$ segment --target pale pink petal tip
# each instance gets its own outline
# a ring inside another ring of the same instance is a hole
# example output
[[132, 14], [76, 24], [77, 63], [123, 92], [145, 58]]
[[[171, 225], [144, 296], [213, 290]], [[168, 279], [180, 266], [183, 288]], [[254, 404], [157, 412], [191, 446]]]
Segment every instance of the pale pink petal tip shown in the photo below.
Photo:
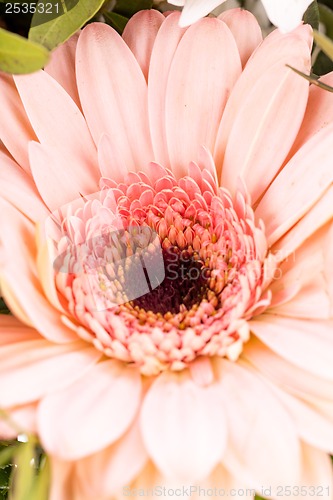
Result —
[[246, 10], [238, 8], [240, 9], [229, 9], [222, 13], [218, 18], [225, 22], [235, 38], [241, 59], [242, 65], [244, 67], [249, 58], [257, 47], [262, 41], [262, 36], [261, 29], [258, 22], [252, 13]]

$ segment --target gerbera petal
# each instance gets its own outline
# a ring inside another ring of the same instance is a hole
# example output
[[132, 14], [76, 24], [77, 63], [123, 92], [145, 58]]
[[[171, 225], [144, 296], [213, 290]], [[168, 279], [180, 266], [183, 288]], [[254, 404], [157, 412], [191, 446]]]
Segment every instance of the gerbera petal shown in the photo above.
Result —
[[[44, 219], [48, 216], [48, 210], [41, 199], [30, 175], [29, 175], [14, 162], [7, 154], [0, 150], [0, 159], [1, 163], [0, 176], [0, 193], [2, 198], [6, 200], [18, 210], [25, 215], [31, 220], [35, 222], [39, 220]], [[18, 191], [21, 195], [17, 195]]]
[[316, 400], [318, 399], [331, 400], [333, 392], [333, 385], [332, 381], [318, 377], [309, 372], [306, 366], [300, 368], [280, 356], [267, 347], [259, 340], [253, 337], [244, 350], [243, 356], [252, 364], [263, 373], [264, 377], [273, 381], [275, 385], [279, 386], [282, 390], [287, 391], [303, 399], [310, 398]]
[[251, 331], [265, 344], [275, 352], [287, 360], [293, 363], [300, 368], [305, 367], [310, 373], [333, 381], [332, 350], [333, 341], [332, 336], [333, 320], [327, 320], [315, 321], [296, 318], [284, 317], [265, 313], [250, 322]]
[[0, 314], [0, 346], [4, 346], [13, 344], [17, 342], [27, 341], [40, 339], [41, 337], [36, 330], [25, 325], [19, 321], [19, 319], [14, 316], [10, 315]]
[[62, 313], [65, 313], [65, 310], [59, 299], [58, 291], [56, 287], [54, 271], [55, 271], [54, 264], [57, 256], [52, 242], [49, 238], [44, 241], [43, 228], [39, 226], [37, 229], [37, 255], [36, 262], [37, 272], [44, 292], [50, 303]]
[[29, 173], [30, 170], [27, 147], [30, 140], [36, 140], [37, 138], [31, 125], [24, 108], [20, 99], [15, 85], [12, 76], [1, 73], [0, 80], [1, 107], [0, 136], [1, 140], [13, 157], [24, 170]]
[[[280, 398], [281, 400], [285, 400], [286, 406], [290, 406], [290, 415], [293, 411], [295, 422], [298, 418], [302, 420], [299, 428], [305, 441], [312, 444], [316, 438], [321, 444], [315, 444], [321, 449], [328, 452], [331, 450], [332, 438], [332, 433], [326, 437], [326, 443], [324, 440], [324, 431], [333, 423], [333, 415], [332, 382], [325, 379], [316, 378], [307, 372], [297, 369], [294, 372], [294, 365], [292, 368], [296, 377], [296, 381], [292, 381], [289, 386], [279, 387], [273, 379], [270, 373], [265, 373], [265, 377], [270, 379], [275, 383], [271, 387]], [[286, 362], [268, 350], [270, 353], [266, 359], [273, 359], [273, 364], [275, 363], [274, 356], [276, 357], [276, 364], [286, 368], [288, 373], [292, 365]], [[310, 437], [311, 432], [309, 422], [314, 418], [318, 418], [318, 422], [322, 421], [323, 425], [323, 429], [316, 429]], [[306, 406], [303, 417], [301, 413], [303, 407], [302, 405]], [[305, 373], [305, 380], [299, 380], [303, 373]], [[261, 351], [262, 351], [262, 344], [256, 339]], [[307, 389], [307, 381], [310, 385], [309, 392]], [[280, 377], [275, 375], [276, 380]], [[292, 403], [289, 398], [292, 398]]]
[[173, 171], [177, 177], [186, 174], [189, 162], [198, 158], [199, 146], [205, 146], [212, 151], [214, 147], [217, 131], [227, 99], [241, 71], [241, 67], [238, 50], [234, 39], [229, 29], [224, 23], [216, 19], [204, 19], [188, 29], [180, 41], [171, 65], [166, 92], [166, 134], [170, 160]]
[[8, 306], [12, 314], [22, 322], [30, 327], [33, 327], [33, 324], [30, 318], [26, 314], [21, 305], [15, 296], [15, 295], [11, 289], [7, 284], [3, 276], [1, 276], [0, 284], [2, 288], [2, 295], [5, 299]]
[[116, 361], [110, 360], [98, 364], [88, 371], [75, 382], [65, 389], [46, 396], [40, 403], [38, 413], [38, 422], [42, 444], [48, 452], [67, 460], [74, 460], [93, 453], [117, 440], [126, 430], [132, 421], [138, 408], [141, 390], [141, 384], [139, 372]]
[[36, 185], [41, 197], [52, 213], [60, 207], [69, 203], [79, 198], [81, 194], [89, 194], [98, 190], [98, 184], [89, 182], [89, 174], [84, 173], [84, 169], [77, 170], [70, 168], [63, 168], [64, 165], [69, 165], [71, 160], [69, 155], [65, 153], [61, 153], [54, 147], [43, 145], [37, 142], [30, 142], [29, 147], [29, 155], [32, 174]]
[[178, 24], [179, 14], [175, 12], [169, 15], [165, 20], [158, 33], [152, 50], [148, 82], [148, 100], [149, 120], [154, 153], [156, 161], [165, 167], [169, 167], [169, 155], [166, 138], [165, 119], [165, 97], [170, 68], [172, 62], [178, 45], [186, 30], [180, 28]]
[[[307, 27], [303, 27], [293, 34], [283, 35], [275, 32], [267, 37], [250, 58], [231, 94], [221, 121], [215, 147], [214, 156], [219, 176], [223, 165], [222, 179], [225, 187], [234, 191], [238, 176], [245, 170], [246, 178], [251, 177], [250, 163], [253, 167], [256, 174], [251, 176], [260, 184], [262, 176], [267, 180], [272, 178], [280, 167], [294, 141], [299, 129], [305, 110], [308, 91], [308, 85], [296, 78], [290, 69], [286, 68], [286, 64], [290, 64], [307, 71], [310, 61], [309, 35], [311, 30]], [[279, 113], [273, 117], [273, 109], [279, 103], [285, 111], [283, 117]], [[259, 137], [263, 141], [260, 146], [264, 143], [270, 144], [269, 148], [259, 147]], [[227, 164], [223, 164], [227, 146], [229, 150]], [[251, 119], [250, 124], [247, 120], [243, 125], [239, 118], [242, 113], [244, 120]], [[238, 159], [236, 165], [232, 161], [233, 152]], [[289, 102], [289, 107], [285, 108], [284, 99]], [[300, 94], [293, 94], [296, 87]], [[261, 87], [264, 96], [258, 94]], [[229, 145], [229, 138], [231, 133], [233, 138]], [[263, 81], [267, 84], [267, 88], [263, 88]], [[244, 168], [242, 160], [247, 162]], [[272, 117], [268, 123], [268, 115]], [[258, 156], [254, 157], [255, 150]], [[282, 128], [281, 122], [285, 124]], [[236, 119], [238, 124], [236, 128]]]
[[130, 485], [125, 487], [123, 491], [127, 493], [127, 492], [131, 493], [131, 498], [134, 500], [138, 500], [142, 499], [142, 492], [145, 491], [145, 500], [156, 500], [156, 497], [153, 486], [158, 485], [162, 485], [164, 486], [167, 482], [155, 466], [150, 460], [144, 468], [137, 477]]
[[[313, 318], [329, 318], [333, 316], [333, 290], [332, 286], [333, 272], [332, 262], [333, 248], [333, 224], [329, 222], [311, 236], [306, 239], [304, 243], [290, 254], [284, 255], [284, 246], [276, 254], [282, 262], [277, 272], [276, 279], [271, 283], [270, 290], [272, 294], [271, 310], [272, 314], [278, 314], [281, 306], [283, 314]], [[295, 308], [288, 302], [293, 301]], [[306, 304], [312, 301], [308, 309]], [[291, 294], [287, 290], [294, 290]], [[286, 246], [286, 250], [291, 249]]]
[[307, 495], [301, 497], [308, 500], [312, 500], [314, 497], [314, 493], [320, 496], [324, 495], [327, 500], [332, 500], [333, 496], [332, 490], [333, 488], [333, 475], [332, 462], [328, 454], [323, 452], [308, 444], [302, 443], [301, 453], [302, 455], [302, 461], [301, 478], [299, 483], [300, 487], [300, 491], [302, 491], [301, 486], [306, 487]]
[[[303, 121], [296, 139], [288, 155], [289, 160], [310, 138], [332, 122], [333, 110], [333, 104], [330, 93], [314, 85], [310, 85], [309, 96], [306, 110]], [[321, 77], [320, 81], [328, 85], [333, 85], [333, 72]]]
[[143, 404], [141, 418], [141, 426], [145, 445], [153, 460], [166, 477], [183, 481], [200, 480], [205, 478], [219, 461], [222, 456], [226, 443], [226, 435], [224, 405], [216, 385], [212, 385], [204, 388], [197, 386], [187, 373], [164, 373], [158, 377], [149, 390]]
[[138, 423], [136, 420], [127, 432], [115, 443], [106, 449], [77, 462], [76, 472], [82, 493], [82, 498], [93, 498], [97, 495], [103, 498], [113, 496], [125, 484], [129, 484], [143, 468], [148, 459], [148, 455], [143, 443]]
[[268, 386], [249, 368], [220, 359], [216, 364], [220, 379], [219, 383], [225, 397], [228, 420], [228, 443], [227, 452], [223, 463], [238, 479], [258, 489], [264, 485], [271, 486], [278, 484], [289, 484], [299, 477], [299, 446], [297, 438], [297, 432], [288, 414]]
[[36, 250], [33, 225], [13, 207], [3, 200], [0, 200], [1, 213], [5, 215], [2, 222], [0, 257], [2, 263], [1, 280], [2, 293], [11, 310], [22, 319], [26, 316], [39, 332], [47, 338], [56, 342], [68, 342], [76, 338], [75, 334], [61, 322], [58, 312], [50, 304], [45, 297], [35, 271], [33, 263]]
[[161, 13], [153, 9], [148, 11], [140, 11], [131, 18], [127, 24], [122, 35], [124, 40], [132, 51], [140, 66], [147, 82], [148, 78], [151, 54], [158, 31], [161, 25], [165, 21], [165, 17]]
[[50, 483], [49, 500], [79, 500], [76, 496], [76, 484], [73, 480], [74, 468], [74, 463], [60, 460], [53, 456], [49, 456], [50, 464], [50, 469], [52, 480]]
[[333, 422], [322, 415], [317, 411], [315, 407], [310, 404], [290, 395], [287, 392], [276, 389], [275, 390], [277, 395], [286, 408], [296, 424], [299, 435], [305, 442], [319, 449], [331, 454], [333, 453]]
[[108, 134], [103, 134], [100, 140], [98, 147], [98, 159], [100, 171], [103, 177], [109, 178], [116, 182], [123, 182], [125, 177], [128, 172], [128, 169], [122, 158], [118, 153], [122, 153], [113, 147], [113, 142]]
[[76, 33], [75, 35], [52, 51], [50, 61], [45, 68], [45, 71], [63, 87], [80, 109], [81, 106], [76, 83], [75, 68], [75, 55], [77, 43], [79, 37], [79, 33]]
[[[296, 136], [302, 121], [308, 97], [308, 84], [304, 79], [300, 79], [291, 69], [286, 67], [287, 63], [305, 72], [309, 71], [310, 59], [310, 52], [306, 42], [296, 38], [295, 51], [291, 50], [287, 60], [278, 62], [262, 74], [258, 73], [254, 57], [250, 63], [253, 71], [257, 70], [257, 80], [253, 87], [247, 90], [246, 96], [238, 106], [237, 113], [229, 135], [224, 158], [222, 174], [222, 184], [234, 193], [236, 189], [238, 176], [243, 178], [254, 203], [259, 198], [276, 174], [287, 154]], [[270, 147], [262, 147], [264, 143]]]
[[[96, 150], [91, 137], [84, 118], [77, 106], [60, 84], [44, 71], [42, 70], [33, 74], [16, 76], [14, 78], [16, 85], [30, 121], [39, 140], [43, 145], [56, 148], [60, 156], [64, 156], [66, 163], [64, 171], [74, 172], [85, 188], [83, 194], [96, 191], [98, 187], [98, 171]], [[73, 192], [73, 198], [77, 198], [77, 193]], [[44, 165], [45, 171], [47, 171], [47, 165]]]
[[310, 211], [303, 216], [285, 235], [276, 242], [272, 249], [273, 253], [281, 255], [280, 261], [286, 259], [294, 252], [314, 233], [328, 222], [333, 219], [333, 187], [331, 185]]
[[331, 304], [328, 296], [327, 295], [325, 278], [321, 275], [315, 277], [315, 280], [302, 287], [302, 288], [294, 297], [282, 304], [269, 310], [273, 314], [283, 316], [289, 316], [294, 318], [315, 319], [329, 319], [331, 316]]
[[[261, 200], [256, 210], [256, 216], [264, 221], [265, 225], [268, 244], [272, 245], [306, 214], [324, 194], [333, 181], [333, 171], [330, 159], [330, 155], [333, 133], [333, 124], [330, 124], [310, 139], [295, 155], [282, 170], [268, 189]], [[303, 182], [298, 182], [301, 177]]]
[[0, 398], [0, 406], [7, 407], [34, 401], [45, 395], [67, 386], [85, 373], [102, 356], [99, 351], [82, 341], [57, 345], [43, 339], [21, 341], [0, 348], [0, 375], [2, 383]]
[[312, 2], [312, 0], [279, 0], [277, 3], [276, 0], [261, 0], [265, 8], [268, 17], [273, 24], [278, 27], [283, 34], [293, 30], [301, 24], [303, 15], [307, 8]]
[[[207, 488], [207, 491], [210, 488], [217, 489], [218, 496], [227, 496], [227, 493], [234, 496], [234, 493], [238, 493], [241, 498], [247, 500], [254, 500], [253, 488], [247, 488], [243, 481], [239, 478], [235, 478], [225, 467], [219, 464], [212, 473], [207, 480], [208, 481], [203, 482], [203, 488]], [[196, 493], [192, 496], [193, 500], [200, 500], [200, 495], [202, 500], [199, 488], [197, 488]]]
[[[108, 134], [113, 142], [113, 147], [128, 169], [134, 171], [146, 168], [147, 164], [153, 159], [149, 130], [147, 108], [147, 88], [145, 80], [139, 65], [130, 49], [118, 34], [108, 26], [94, 23], [87, 26], [82, 32], [78, 42], [76, 62], [77, 78], [79, 93], [85, 116], [96, 145], [98, 144], [103, 134]], [[112, 64], [108, 63], [112, 57]]]
[[262, 36], [261, 29], [258, 22], [253, 14], [247, 10], [238, 8], [236, 9], [228, 9], [217, 17], [227, 24], [235, 39], [241, 59], [242, 66], [243, 68], [253, 52], [262, 41]]
[[[185, 27], [197, 21], [208, 14], [217, 7], [222, 4], [226, 0], [204, 0], [206, 1], [198, 0], [186, 0], [179, 23], [181, 27]], [[174, 4], [174, 1], [170, 2]]]

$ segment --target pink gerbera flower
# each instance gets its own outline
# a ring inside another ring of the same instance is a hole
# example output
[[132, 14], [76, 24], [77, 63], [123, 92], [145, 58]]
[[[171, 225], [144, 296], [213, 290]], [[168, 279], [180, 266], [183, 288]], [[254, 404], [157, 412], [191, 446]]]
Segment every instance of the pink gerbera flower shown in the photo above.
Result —
[[[52, 460], [52, 500], [140, 498], [145, 487], [147, 497], [154, 498], [153, 485], [167, 488], [188, 487], [193, 499], [201, 496], [193, 488], [239, 489], [238, 497], [253, 498], [253, 492], [279, 499], [279, 487], [303, 488], [303, 498], [314, 498], [322, 487], [326, 498], [332, 498], [332, 470], [328, 453], [333, 453], [333, 388], [332, 337], [333, 173], [330, 154], [333, 136], [333, 102], [330, 94], [312, 87], [285, 65], [309, 72], [312, 40], [310, 26], [303, 26], [287, 36], [275, 31], [262, 42], [259, 26], [248, 11], [229, 11], [218, 19], [203, 19], [186, 30], [178, 27], [179, 13], [164, 16], [154, 10], [137, 13], [129, 22], [122, 38], [105, 24], [92, 24], [56, 51], [47, 69], [27, 76], [1, 76], [2, 113], [0, 135], [4, 145], [1, 151], [1, 291], [15, 316], [0, 316], [0, 405], [22, 429], [36, 434]], [[155, 269], [163, 256], [163, 277]], [[10, 429], [3, 424], [2, 434], [10, 435]], [[323, 79], [332, 85], [332, 74]]]

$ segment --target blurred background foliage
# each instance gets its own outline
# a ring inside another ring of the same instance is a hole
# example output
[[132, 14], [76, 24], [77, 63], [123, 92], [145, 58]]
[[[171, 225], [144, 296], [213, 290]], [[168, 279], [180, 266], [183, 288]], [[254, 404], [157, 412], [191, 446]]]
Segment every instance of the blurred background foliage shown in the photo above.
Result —
[[11, 73], [29, 73], [44, 67], [50, 56], [51, 51], [64, 42], [78, 30], [88, 23], [96, 20], [106, 22], [121, 33], [130, 17], [138, 11], [143, 9], [152, 8], [153, 0], [33, 0], [0, 0], [0, 70]]
[[[44, 67], [52, 55], [53, 50], [86, 24], [93, 21], [104, 21], [121, 34], [130, 18], [139, 10], [159, 7], [149, 0], [0, 0], [0, 71], [11, 73], [29, 73]], [[22, 434], [16, 440], [0, 441], [0, 500], [48, 500], [49, 473], [48, 460], [35, 437]], [[310, 23], [315, 30], [314, 64], [310, 75], [305, 75], [309, 81], [328, 90], [333, 91], [330, 87], [322, 85], [319, 80], [320, 76], [333, 70], [333, 0], [321, 0], [312, 2], [304, 16], [304, 21]], [[4, 302], [0, 297], [0, 314], [11, 314]], [[0, 418], [6, 417], [0, 411]], [[261, 500], [258, 495], [255, 500]]]

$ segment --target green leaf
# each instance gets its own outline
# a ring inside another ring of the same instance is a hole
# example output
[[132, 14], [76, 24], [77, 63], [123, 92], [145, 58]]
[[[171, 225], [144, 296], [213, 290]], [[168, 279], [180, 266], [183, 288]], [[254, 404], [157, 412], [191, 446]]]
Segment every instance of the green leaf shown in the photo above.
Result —
[[37, 0], [37, 2], [32, 3], [29, 8], [31, 13], [34, 14], [32, 20], [33, 26], [37, 26], [51, 21], [63, 15], [69, 11], [77, 5], [80, 0]]
[[15, 439], [11, 441], [0, 441], [0, 500], [5, 500], [8, 498], [8, 494], [10, 485], [10, 478], [12, 470], [13, 456], [17, 448], [18, 443]]
[[12, 480], [12, 491], [11, 500], [28, 500], [32, 498], [29, 496], [33, 482], [35, 471], [32, 461], [34, 458], [34, 451], [35, 443], [33, 439], [29, 439], [26, 443], [22, 443], [15, 455], [15, 460], [16, 466], [13, 471]]
[[153, 2], [152, 0], [117, 0], [116, 5], [113, 10], [115, 12], [125, 17], [129, 18], [133, 16], [137, 12], [141, 10], [148, 9], [152, 8]]
[[318, 8], [319, 6], [320, 21], [325, 25], [326, 31], [326, 36], [327, 36], [332, 39], [333, 37], [333, 11], [327, 6], [319, 3]]
[[9, 480], [12, 468], [11, 464], [7, 464], [7, 465], [0, 467], [0, 488], [3, 490], [7, 490], [8, 492], [9, 486]]
[[9, 445], [4, 447], [0, 452], [0, 467], [6, 467], [12, 460], [14, 455], [18, 448], [18, 447], [22, 444], [17, 441], [15, 442], [10, 442], [10, 444]]
[[48, 495], [50, 480], [50, 469], [49, 462], [46, 456], [44, 456], [38, 474], [35, 478], [30, 492], [30, 498], [36, 500], [48, 500]]
[[31, 73], [40, 69], [46, 64], [49, 58], [49, 53], [47, 49], [34, 41], [30, 41], [16, 34], [12, 33], [0, 28], [0, 70], [8, 73], [19, 74]]
[[120, 34], [122, 34], [123, 31], [129, 19], [128, 18], [116, 13], [117, 12], [104, 12], [103, 15], [105, 19], [106, 22]]
[[[61, 0], [65, 13], [45, 23], [45, 14], [39, 15], [37, 11], [34, 15], [29, 33], [29, 39], [39, 43], [51, 50], [67, 40], [85, 24], [99, 11], [105, 0], [80, 0], [71, 10], [67, 10], [64, 0]], [[44, 17], [41, 19], [41, 15]]]
[[285, 65], [288, 67], [311, 83], [321, 88], [330, 92], [333, 92], [333, 87], [330, 86], [320, 81], [318, 76], [313, 74], [308, 75], [296, 69], [289, 65]]
[[49, 462], [42, 449], [34, 436], [30, 435], [27, 442], [23, 443], [17, 440], [7, 441], [0, 441], [0, 500], [7, 499], [9, 491], [9, 500], [49, 500], [50, 469]]
[[326, 55], [332, 60], [333, 60], [333, 41], [329, 38], [321, 33], [315, 30], [314, 31], [314, 37], [315, 41], [317, 44]]
[[319, 12], [318, 3], [317, 1], [313, 1], [309, 6], [305, 12], [303, 16], [303, 20], [305, 24], [307, 24], [311, 25], [313, 29], [318, 29], [319, 27], [319, 18], [320, 20]]

